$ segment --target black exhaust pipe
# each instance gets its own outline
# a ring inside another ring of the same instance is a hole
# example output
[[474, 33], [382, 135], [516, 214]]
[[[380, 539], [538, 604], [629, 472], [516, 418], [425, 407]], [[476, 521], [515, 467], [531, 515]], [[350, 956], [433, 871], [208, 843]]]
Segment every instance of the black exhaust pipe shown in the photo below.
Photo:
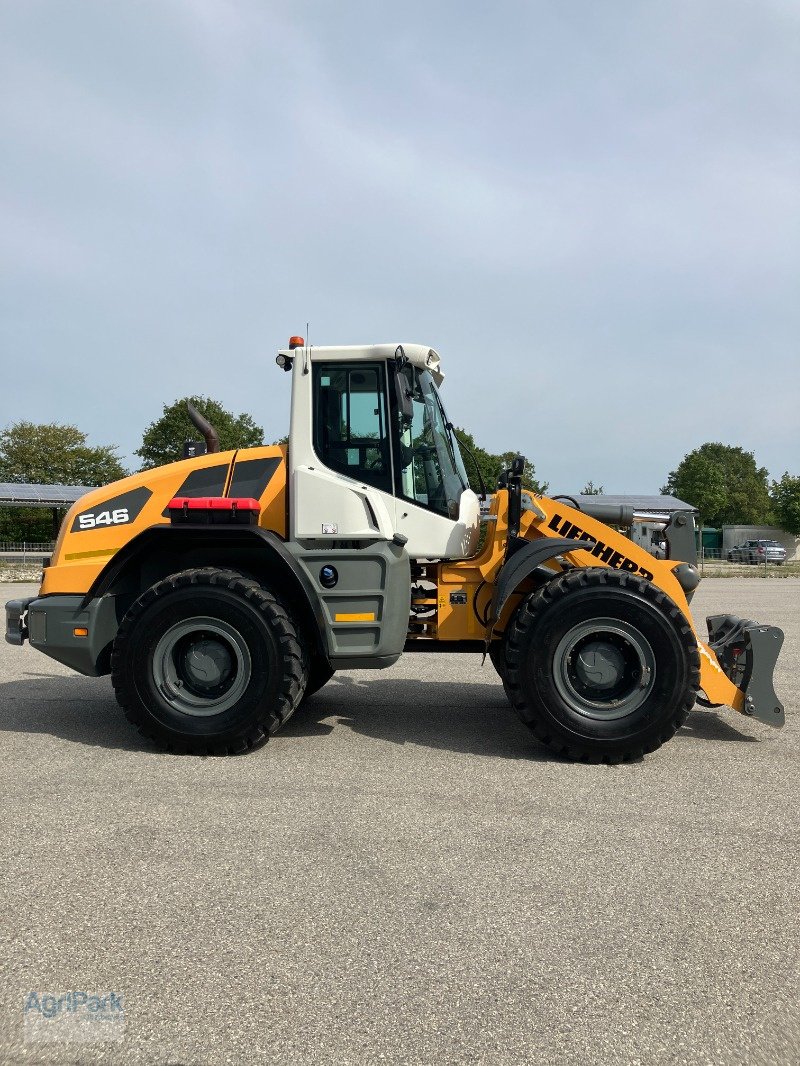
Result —
[[193, 405], [190, 401], [187, 401], [187, 412], [191, 421], [204, 438], [207, 448], [207, 453], [212, 453], [219, 452], [220, 448], [218, 434], [216, 430], [207, 420]]

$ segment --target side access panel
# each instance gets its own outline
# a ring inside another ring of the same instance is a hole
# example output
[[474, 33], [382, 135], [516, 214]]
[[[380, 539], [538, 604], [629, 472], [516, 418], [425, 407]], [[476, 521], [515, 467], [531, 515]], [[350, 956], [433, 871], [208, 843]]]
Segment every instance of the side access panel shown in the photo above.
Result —
[[334, 669], [379, 668], [390, 665], [397, 660], [405, 644], [410, 612], [410, 559], [404, 548], [390, 542], [375, 542], [360, 548], [305, 548], [293, 542], [284, 545], [306, 573], [318, 596], [324, 614], [331, 665]]

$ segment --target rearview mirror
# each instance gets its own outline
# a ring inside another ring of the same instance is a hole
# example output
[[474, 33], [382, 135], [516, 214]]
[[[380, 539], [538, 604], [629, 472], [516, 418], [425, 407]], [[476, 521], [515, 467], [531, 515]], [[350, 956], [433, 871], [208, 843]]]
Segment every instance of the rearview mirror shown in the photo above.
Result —
[[395, 354], [395, 388], [398, 408], [401, 418], [401, 428], [406, 429], [413, 423], [413, 394], [409, 387], [407, 378], [404, 372], [404, 368], [409, 363], [401, 345], [398, 345]]

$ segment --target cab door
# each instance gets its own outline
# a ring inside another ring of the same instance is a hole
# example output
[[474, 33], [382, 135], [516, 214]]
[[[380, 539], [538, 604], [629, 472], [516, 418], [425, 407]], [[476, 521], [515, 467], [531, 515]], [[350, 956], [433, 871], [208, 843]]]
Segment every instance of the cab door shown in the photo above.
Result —
[[467, 558], [476, 550], [478, 530], [478, 502], [463, 476], [456, 473], [444, 416], [430, 374], [407, 365], [401, 370], [393, 361], [350, 358], [334, 349], [313, 351], [310, 359], [303, 350], [293, 368], [292, 422], [289, 451], [291, 478], [290, 506], [292, 538], [301, 542], [326, 540], [347, 541], [385, 539], [403, 541], [411, 558]]
[[331, 359], [310, 362], [310, 371], [294, 379], [290, 464], [292, 471], [291, 526], [294, 540], [315, 540], [392, 539], [394, 535], [395, 508], [385, 362], [347, 362]]

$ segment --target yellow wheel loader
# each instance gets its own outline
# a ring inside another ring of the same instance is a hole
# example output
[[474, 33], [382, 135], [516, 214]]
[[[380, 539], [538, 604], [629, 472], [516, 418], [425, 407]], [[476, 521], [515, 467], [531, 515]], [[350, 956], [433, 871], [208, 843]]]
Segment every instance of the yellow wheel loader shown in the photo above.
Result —
[[708, 642], [696, 634], [688, 605], [699, 579], [692, 514], [676, 513], [666, 528], [667, 559], [658, 560], [613, 527], [630, 521], [622, 510], [524, 491], [521, 456], [503, 474], [484, 519], [439, 392], [444, 377], [437, 351], [417, 344], [314, 348], [295, 337], [276, 360], [292, 377], [290, 444], [219, 453], [213, 428], [193, 413], [209, 447], [206, 454], [140, 473], [86, 494], [67, 514], [37, 597], [6, 604], [8, 642], [31, 645], [83, 674], [110, 676], [127, 718], [163, 749], [209, 754], [239, 753], [259, 745], [284, 724], [302, 700], [327, 682], [336, 670], [389, 667], [404, 652], [483, 651], [497, 668], [511, 704], [540, 740], [570, 759], [613, 762], [641, 757], [671, 738], [695, 704], [728, 707], [777, 727], [785, 717], [771, 680], [784, 635], [778, 629], [728, 615], [708, 618]]

